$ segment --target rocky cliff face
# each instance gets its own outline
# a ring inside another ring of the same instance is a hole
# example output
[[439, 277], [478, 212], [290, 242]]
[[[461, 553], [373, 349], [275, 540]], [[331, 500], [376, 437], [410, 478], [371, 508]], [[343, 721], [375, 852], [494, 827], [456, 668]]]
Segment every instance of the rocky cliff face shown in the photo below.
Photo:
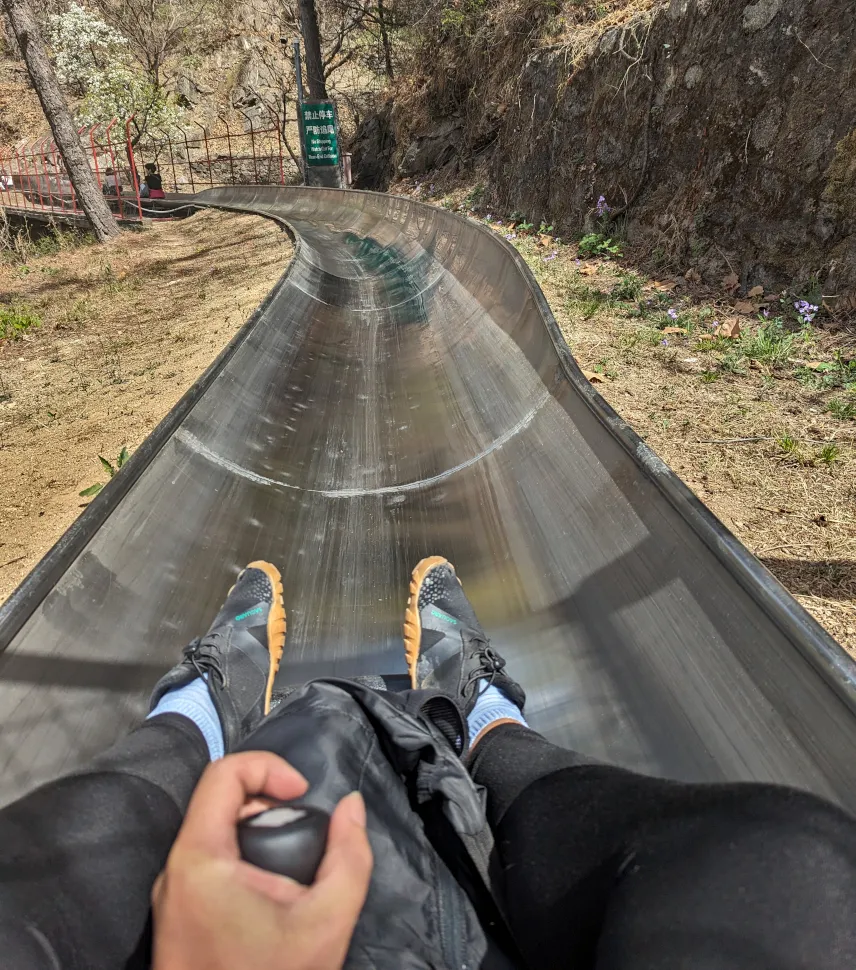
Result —
[[567, 47], [558, 46], [531, 53], [521, 74], [517, 98], [504, 115], [493, 160], [493, 192], [501, 205], [576, 232], [590, 222], [598, 197], [604, 194], [615, 215], [625, 218], [630, 241], [648, 251], [653, 260], [678, 267], [695, 266], [708, 278], [718, 277], [732, 265], [744, 286], [803, 285], [816, 277], [831, 307], [856, 308], [856, 51], [856, 4], [848, 0], [674, 0], [669, 4], [602, 35], [593, 48], [570, 64]]

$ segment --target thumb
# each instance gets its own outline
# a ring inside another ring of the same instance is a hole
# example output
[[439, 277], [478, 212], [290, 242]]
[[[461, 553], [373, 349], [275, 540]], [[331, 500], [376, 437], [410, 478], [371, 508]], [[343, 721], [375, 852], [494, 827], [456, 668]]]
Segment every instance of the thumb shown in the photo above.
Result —
[[364, 800], [359, 792], [353, 792], [339, 802], [331, 818], [328, 835], [327, 849], [314, 883], [304, 900], [306, 907], [329, 927], [335, 921], [335, 931], [342, 931], [347, 934], [344, 941], [346, 947], [367, 895], [373, 862], [372, 854], [366, 831], [366, 812]]

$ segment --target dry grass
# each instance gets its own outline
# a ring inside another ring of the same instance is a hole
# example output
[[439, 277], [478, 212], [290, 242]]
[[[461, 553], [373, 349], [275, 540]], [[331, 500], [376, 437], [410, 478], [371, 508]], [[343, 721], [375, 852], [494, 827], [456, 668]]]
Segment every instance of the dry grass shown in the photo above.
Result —
[[37, 97], [30, 85], [24, 64], [11, 57], [0, 54], [0, 148], [13, 144], [25, 134], [34, 137], [45, 128], [45, 120]]
[[654, 12], [667, 6], [666, 0], [588, 0], [582, 3], [565, 3], [557, 22], [555, 35], [544, 39], [543, 47], [566, 49], [573, 64], [606, 33], [617, 28], [621, 29], [618, 47], [630, 65], [639, 57]]
[[[618, 261], [579, 258], [576, 244], [562, 245], [549, 237], [517, 232], [513, 243], [532, 268], [581, 367], [593, 377], [601, 394], [835, 638], [856, 655], [856, 367], [849, 371], [845, 362], [856, 357], [856, 336], [849, 330], [828, 333], [819, 328], [793, 333], [786, 327], [781, 334], [758, 314], [736, 315], [732, 299], [724, 293], [701, 293], [682, 277], [657, 281], [629, 271]], [[435, 184], [433, 201], [469, 212], [477, 195], [469, 188], [446, 193]], [[701, 338], [719, 323], [739, 321], [744, 333], [738, 340]], [[786, 314], [792, 302], [758, 301], [758, 306]], [[664, 333], [666, 326], [682, 327], [687, 333]], [[431, 196], [430, 184], [421, 186], [420, 197]], [[397, 191], [413, 192], [413, 184]]]
[[272, 223], [260, 218], [211, 212], [177, 223], [157, 225], [143, 232], [124, 234], [108, 247], [86, 246], [21, 261], [0, 262], [0, 323], [13, 307], [17, 318], [35, 314], [42, 322], [15, 340], [0, 341], [0, 577], [0, 600], [4, 599], [78, 515], [85, 502], [77, 493], [105, 477], [97, 455], [114, 460], [124, 445], [133, 451], [237, 331], [282, 273], [292, 251], [288, 238]]

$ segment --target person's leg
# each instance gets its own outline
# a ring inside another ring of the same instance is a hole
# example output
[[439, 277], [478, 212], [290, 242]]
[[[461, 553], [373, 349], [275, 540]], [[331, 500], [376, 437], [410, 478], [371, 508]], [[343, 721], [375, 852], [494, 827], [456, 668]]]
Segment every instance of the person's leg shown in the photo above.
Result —
[[148, 966], [148, 933], [149, 897], [154, 880], [162, 868], [196, 782], [210, 759], [207, 744], [197, 727], [184, 716], [167, 714], [148, 721], [83, 771], [48, 783], [0, 811], [0, 949], [4, 970], [38, 970], [62, 966], [63, 970]]
[[814, 796], [775, 786], [738, 784], [690, 785], [651, 778], [609, 766], [589, 763], [518, 725], [500, 725], [485, 735], [470, 756], [473, 779], [488, 790], [488, 813], [504, 875], [505, 906], [517, 941], [527, 959], [541, 968], [596, 967], [600, 970], [693, 968], [699, 970], [781, 967], [833, 970], [856, 967], [856, 819]]
[[814, 796], [764, 785], [688, 785], [651, 778], [598, 763], [552, 745], [524, 725], [525, 695], [486, 636], [449, 562], [439, 557], [424, 560], [414, 569], [404, 626], [405, 653], [414, 687], [438, 688], [456, 699], [467, 720], [472, 745], [467, 759], [475, 782], [486, 788], [488, 815], [503, 876], [501, 890], [510, 926], [527, 961], [541, 970], [566, 967], [626, 970], [801, 968], [840, 970], [856, 966], [856, 828], [856, 820]]
[[54, 968], [92, 970], [149, 966], [149, 899], [153, 883], [166, 859], [197, 781], [209, 761], [236, 747], [270, 710], [270, 697], [285, 638], [285, 619], [279, 573], [268, 563], [254, 563], [241, 573], [207, 634], [186, 647], [183, 661], [164, 676], [153, 691], [151, 715], [142, 726], [82, 771], [47, 784], [0, 811], [0, 951], [4, 970]]

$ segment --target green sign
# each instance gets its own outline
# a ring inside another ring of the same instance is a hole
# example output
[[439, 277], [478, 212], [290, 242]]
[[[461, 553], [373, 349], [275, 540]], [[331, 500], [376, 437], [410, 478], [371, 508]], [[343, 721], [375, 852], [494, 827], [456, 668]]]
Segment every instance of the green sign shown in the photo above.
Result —
[[332, 102], [315, 101], [317, 102], [305, 102], [301, 105], [306, 154], [306, 158], [308, 166], [335, 166], [339, 164], [339, 151], [336, 113]]

